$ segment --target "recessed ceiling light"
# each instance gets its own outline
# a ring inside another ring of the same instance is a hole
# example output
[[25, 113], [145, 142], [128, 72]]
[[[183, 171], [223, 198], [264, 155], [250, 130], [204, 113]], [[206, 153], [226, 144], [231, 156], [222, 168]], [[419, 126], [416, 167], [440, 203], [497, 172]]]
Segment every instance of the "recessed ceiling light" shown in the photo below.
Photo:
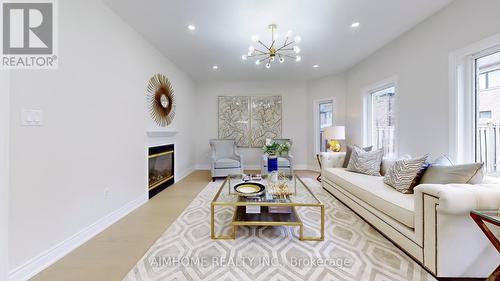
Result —
[[215, 66], [212, 66], [213, 71], [214, 70], [218, 70], [218, 66], [217, 65], [213, 65]]
[[192, 31], [196, 29], [197, 28], [193, 25], [188, 25], [187, 28]]
[[318, 68], [319, 66], [320, 65], [317, 64], [313, 65], [313, 68]]
[[360, 23], [359, 22], [355, 22], [351, 24], [351, 26], [352, 28], [356, 28], [360, 26]]

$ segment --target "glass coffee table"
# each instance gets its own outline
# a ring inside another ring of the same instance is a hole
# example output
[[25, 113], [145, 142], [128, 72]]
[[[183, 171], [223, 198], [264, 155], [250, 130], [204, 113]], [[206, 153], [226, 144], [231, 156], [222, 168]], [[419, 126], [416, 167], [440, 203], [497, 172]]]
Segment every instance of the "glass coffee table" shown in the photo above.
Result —
[[[289, 195], [276, 195], [275, 181], [271, 181], [270, 177], [265, 176], [260, 180], [253, 180], [249, 181], [263, 184], [266, 187], [264, 193], [258, 196], [248, 197], [239, 195], [234, 189], [235, 185], [243, 182], [243, 175], [232, 175], [227, 177], [220, 187], [211, 203], [211, 239], [236, 239], [236, 226], [286, 226], [299, 227], [299, 240], [320, 241], [324, 240], [324, 206], [319, 199], [315, 196], [307, 185], [296, 175], [290, 176], [285, 179], [281, 178], [281, 183], [286, 183]], [[319, 222], [319, 236], [308, 236], [304, 235], [304, 223], [296, 208], [300, 207], [318, 208], [320, 217]], [[218, 207], [229, 208], [233, 211], [231, 222], [229, 226], [229, 234], [223, 235], [216, 235], [216, 212]]]

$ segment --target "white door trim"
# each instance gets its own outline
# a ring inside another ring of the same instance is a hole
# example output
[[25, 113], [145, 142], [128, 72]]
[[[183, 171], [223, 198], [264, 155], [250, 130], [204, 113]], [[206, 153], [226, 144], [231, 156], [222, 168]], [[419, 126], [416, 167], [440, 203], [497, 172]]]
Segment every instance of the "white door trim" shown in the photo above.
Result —
[[332, 103], [332, 108], [333, 112], [332, 121], [333, 125], [337, 125], [336, 122], [335, 115], [336, 117], [336, 101], [334, 97], [329, 97], [331, 98], [327, 98], [317, 99], [313, 101], [313, 120], [314, 146], [313, 144], [314, 152], [315, 154], [319, 153], [320, 148], [319, 145], [319, 122], [318, 118], [319, 114], [319, 104], [322, 103], [331, 101]]
[[9, 152], [10, 130], [10, 71], [4, 70], [0, 70], [0, 128], [0, 155], [3, 155], [0, 158], [0, 208], [0, 249], [7, 249], [4, 251], [0, 251], [0, 280], [7, 280], [8, 264], [8, 209], [9, 178]]

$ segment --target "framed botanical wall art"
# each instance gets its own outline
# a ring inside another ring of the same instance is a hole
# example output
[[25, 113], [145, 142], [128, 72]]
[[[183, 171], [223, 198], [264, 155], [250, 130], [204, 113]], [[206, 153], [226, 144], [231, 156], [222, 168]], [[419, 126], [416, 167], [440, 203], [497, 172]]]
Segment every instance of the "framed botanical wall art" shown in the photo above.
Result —
[[218, 99], [218, 137], [221, 139], [236, 139], [238, 146], [249, 146], [249, 135], [250, 129], [249, 122], [250, 110], [249, 97], [230, 97], [220, 96]]
[[272, 139], [281, 138], [282, 122], [282, 101], [281, 96], [268, 96], [264, 97], [252, 97], [251, 102], [251, 120], [250, 143], [252, 147], [260, 147], [264, 146], [266, 138]]
[[281, 96], [262, 96], [258, 97], [236, 96], [220, 96], [218, 99], [218, 134], [220, 139], [236, 139], [238, 146], [247, 147], [262, 147], [265, 143], [266, 138], [280, 138], [282, 131], [282, 100]]

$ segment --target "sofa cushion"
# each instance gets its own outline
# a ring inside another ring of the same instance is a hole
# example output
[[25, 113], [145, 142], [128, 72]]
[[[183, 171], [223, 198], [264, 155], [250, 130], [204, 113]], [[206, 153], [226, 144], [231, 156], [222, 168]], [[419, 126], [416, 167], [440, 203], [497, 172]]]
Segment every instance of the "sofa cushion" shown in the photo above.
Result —
[[414, 212], [414, 196], [411, 194], [403, 194], [383, 182], [383, 177], [372, 176], [350, 172], [341, 168], [324, 168], [322, 178], [326, 180], [334, 183], [371, 206], [407, 226], [413, 228], [415, 227]]
[[215, 165], [213, 166], [217, 169], [232, 168], [238, 168], [240, 167], [240, 163], [238, 160], [227, 158], [223, 158], [215, 161]]
[[361, 148], [354, 146], [349, 163], [347, 167], [347, 170], [359, 173], [376, 176], [380, 176], [380, 171], [381, 163], [383, 155], [383, 151], [384, 150], [380, 149], [373, 151], [366, 152]]
[[[342, 167], [345, 168], [347, 168], [349, 162], [352, 154], [353, 146], [349, 145], [347, 145], [346, 150], [346, 152], [344, 160]], [[366, 151], [366, 152], [371, 151], [373, 146], [369, 146], [367, 147], [361, 148]]]
[[383, 181], [387, 184], [394, 188], [398, 191], [402, 193], [411, 194], [413, 193], [413, 187], [416, 185], [415, 180], [420, 173], [420, 176], [427, 167], [426, 163], [427, 155], [418, 158], [410, 159], [404, 159], [398, 160], [390, 167], [388, 171], [385, 175]]
[[[278, 166], [281, 167], [290, 167], [290, 161], [286, 158], [282, 157], [278, 157]], [[267, 161], [264, 161], [264, 167], [267, 167], [268, 165]]]
[[462, 164], [458, 165], [446, 166], [431, 165], [425, 172], [420, 182], [422, 184], [467, 184], [478, 184], [482, 182], [484, 174], [483, 169], [483, 163], [472, 163], [468, 164]]

